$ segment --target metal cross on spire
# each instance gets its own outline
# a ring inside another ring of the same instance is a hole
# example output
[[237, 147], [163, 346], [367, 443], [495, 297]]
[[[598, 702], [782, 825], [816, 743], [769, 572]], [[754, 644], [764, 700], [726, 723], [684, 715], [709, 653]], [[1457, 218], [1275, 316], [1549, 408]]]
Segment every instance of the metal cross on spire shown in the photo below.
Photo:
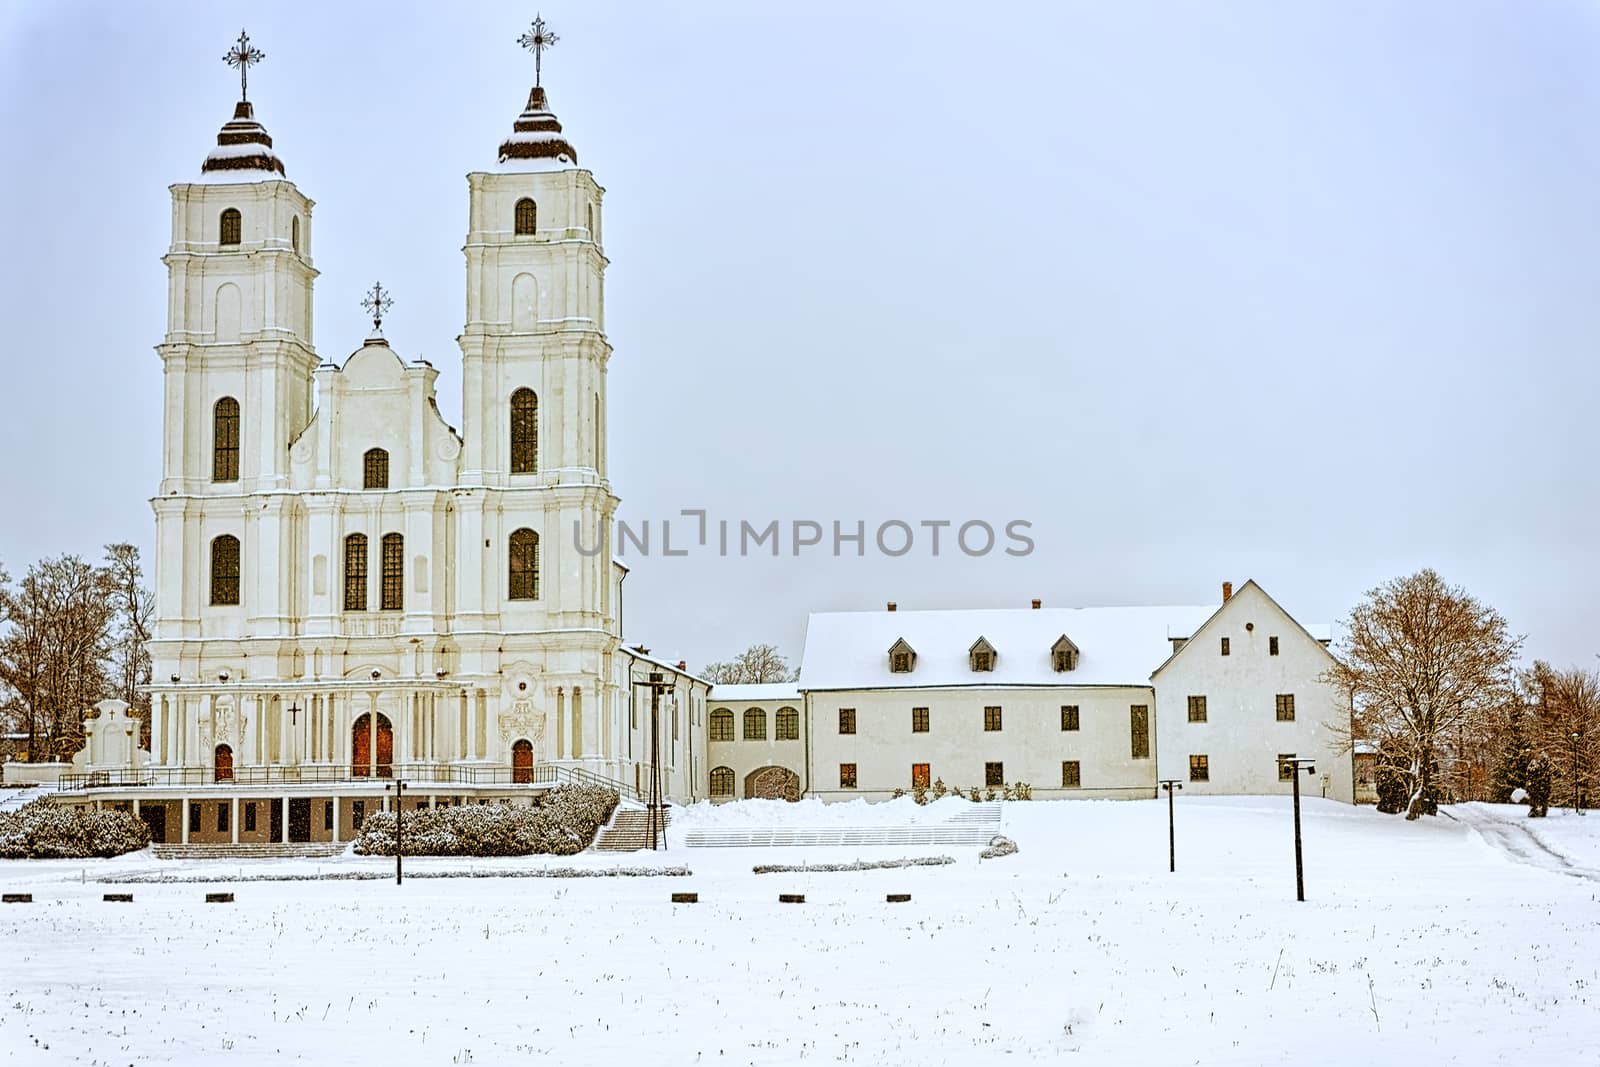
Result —
[[380, 282], [375, 282], [372, 288], [364, 296], [360, 306], [372, 315], [374, 332], [381, 332], [382, 317], [392, 305], [393, 302], [388, 292], [383, 289]]
[[517, 42], [521, 47], [534, 53], [536, 62], [536, 87], [540, 85], [542, 73], [542, 53], [544, 49], [554, 46], [559, 40], [558, 36], [547, 28], [541, 14], [536, 14], [536, 19], [532, 22], [529, 31], [518, 37]]
[[251, 45], [246, 31], [242, 30], [234, 46], [223, 58], [228, 65], [239, 69], [241, 77], [241, 101], [247, 101], [247, 72], [251, 64], [259, 63], [265, 59], [265, 53]]

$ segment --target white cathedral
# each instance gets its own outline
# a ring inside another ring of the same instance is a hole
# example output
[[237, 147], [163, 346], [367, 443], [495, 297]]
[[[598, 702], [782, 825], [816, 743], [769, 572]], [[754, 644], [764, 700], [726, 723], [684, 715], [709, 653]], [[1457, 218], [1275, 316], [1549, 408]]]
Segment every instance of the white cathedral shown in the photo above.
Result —
[[[194, 180], [173, 185], [167, 333], [158, 348], [165, 376], [163, 474], [156, 498], [156, 600], [149, 750], [91, 748], [63, 783], [65, 801], [132, 807], [161, 842], [343, 842], [367, 814], [395, 802], [386, 785], [404, 779], [407, 806], [526, 800], [561, 782], [600, 782], [642, 799], [656, 770], [662, 795], [677, 802], [751, 795], [885, 796], [936, 776], [964, 786], [1029, 779], [1038, 795], [1153, 796], [1159, 772], [1227, 792], [1284, 792], [1273, 758], [1294, 751], [1327, 759], [1321, 793], [1351, 800], [1350, 758], [1335, 742], [1349, 715], [1322, 680], [1326, 646], [1257, 589], [1217, 609], [1141, 609], [1138, 623], [1103, 614], [957, 612], [813, 616], [797, 685], [759, 690], [719, 687], [621, 642], [623, 568], [611, 555], [612, 518], [618, 503], [607, 476], [603, 195], [536, 84], [491, 169], [467, 174], [466, 321], [461, 333], [463, 426], [452, 429], [435, 405], [436, 368], [395, 352], [380, 330], [386, 295], [372, 289], [373, 332], [340, 363], [322, 358], [312, 347], [314, 204], [294, 183], [242, 91], [240, 100]], [[1258, 617], [1264, 630], [1227, 662], [1181, 663], [1191, 635], [1253, 632]], [[233, 54], [243, 73], [257, 55], [243, 34]], [[1209, 686], [1197, 705], [1175, 687]]]

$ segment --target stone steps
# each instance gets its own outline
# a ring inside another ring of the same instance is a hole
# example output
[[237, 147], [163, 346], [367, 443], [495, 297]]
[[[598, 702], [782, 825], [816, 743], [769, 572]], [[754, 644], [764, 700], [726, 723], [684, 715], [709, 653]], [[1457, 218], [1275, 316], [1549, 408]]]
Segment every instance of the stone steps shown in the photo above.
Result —
[[[648, 850], [651, 845], [649, 823], [649, 814], [645, 809], [619, 808], [610, 824], [603, 828], [592, 848], [596, 851], [617, 852]], [[670, 819], [670, 808], [663, 811], [658, 829], [658, 844], [664, 844], [665, 828]]]
[[316, 843], [272, 844], [247, 844], [213, 843], [182, 845], [166, 844], [152, 845], [152, 853], [159, 859], [282, 859], [329, 858], [340, 855], [348, 848], [348, 843], [320, 842]]

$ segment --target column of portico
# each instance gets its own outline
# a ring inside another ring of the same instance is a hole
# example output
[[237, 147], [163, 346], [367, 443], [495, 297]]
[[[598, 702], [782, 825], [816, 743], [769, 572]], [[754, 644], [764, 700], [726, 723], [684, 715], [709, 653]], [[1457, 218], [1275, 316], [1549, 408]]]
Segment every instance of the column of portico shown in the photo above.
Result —
[[566, 759], [567, 750], [566, 741], [567, 731], [565, 721], [565, 703], [564, 688], [560, 686], [555, 686], [555, 759]]
[[482, 760], [487, 758], [487, 693], [485, 689], [480, 688], [476, 691], [476, 711], [474, 729], [474, 746], [475, 758]]
[[239, 799], [236, 794], [231, 800], [230, 828], [231, 834], [231, 843], [237, 845], [239, 841]]

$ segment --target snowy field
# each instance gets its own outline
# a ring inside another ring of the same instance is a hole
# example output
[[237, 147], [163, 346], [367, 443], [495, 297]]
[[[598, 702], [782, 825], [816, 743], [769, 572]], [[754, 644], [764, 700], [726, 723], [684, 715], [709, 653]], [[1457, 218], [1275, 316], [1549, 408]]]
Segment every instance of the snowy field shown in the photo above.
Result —
[[[1416, 823], [1314, 799], [1305, 803], [1307, 903], [1295, 903], [1289, 803], [1275, 798], [1178, 799], [1179, 873], [1167, 873], [1165, 801], [1008, 803], [1003, 824], [1022, 852], [980, 863], [976, 848], [672, 849], [655, 861], [688, 866], [690, 877], [238, 882], [239, 862], [158, 862], [144, 853], [109, 861], [0, 862], [0, 890], [33, 892], [33, 905], [1, 905], [0, 1064], [474, 1064], [561, 1063], [1168, 1064], [1600, 1063], [1600, 813], [1526, 821], [1520, 810], [1471, 804]], [[946, 853], [957, 865], [855, 873], [751, 874], [754, 863], [811, 863]], [[768, 806], [801, 825], [931, 816], [904, 801], [889, 806]], [[639, 856], [407, 862], [410, 871], [649, 865]], [[392, 869], [392, 861], [350, 858], [246, 865], [246, 874]], [[744, 806], [682, 812], [673, 832], [754, 818]], [[102, 884], [97, 879], [153, 872], [215, 878], [218, 884]], [[205, 891], [232, 889], [236, 904], [203, 904]], [[672, 906], [670, 892], [699, 891], [701, 904]], [[105, 891], [133, 891], [134, 904], [102, 903]], [[778, 893], [805, 893], [805, 905], [778, 904]], [[888, 892], [911, 892], [910, 904], [886, 904]]]

